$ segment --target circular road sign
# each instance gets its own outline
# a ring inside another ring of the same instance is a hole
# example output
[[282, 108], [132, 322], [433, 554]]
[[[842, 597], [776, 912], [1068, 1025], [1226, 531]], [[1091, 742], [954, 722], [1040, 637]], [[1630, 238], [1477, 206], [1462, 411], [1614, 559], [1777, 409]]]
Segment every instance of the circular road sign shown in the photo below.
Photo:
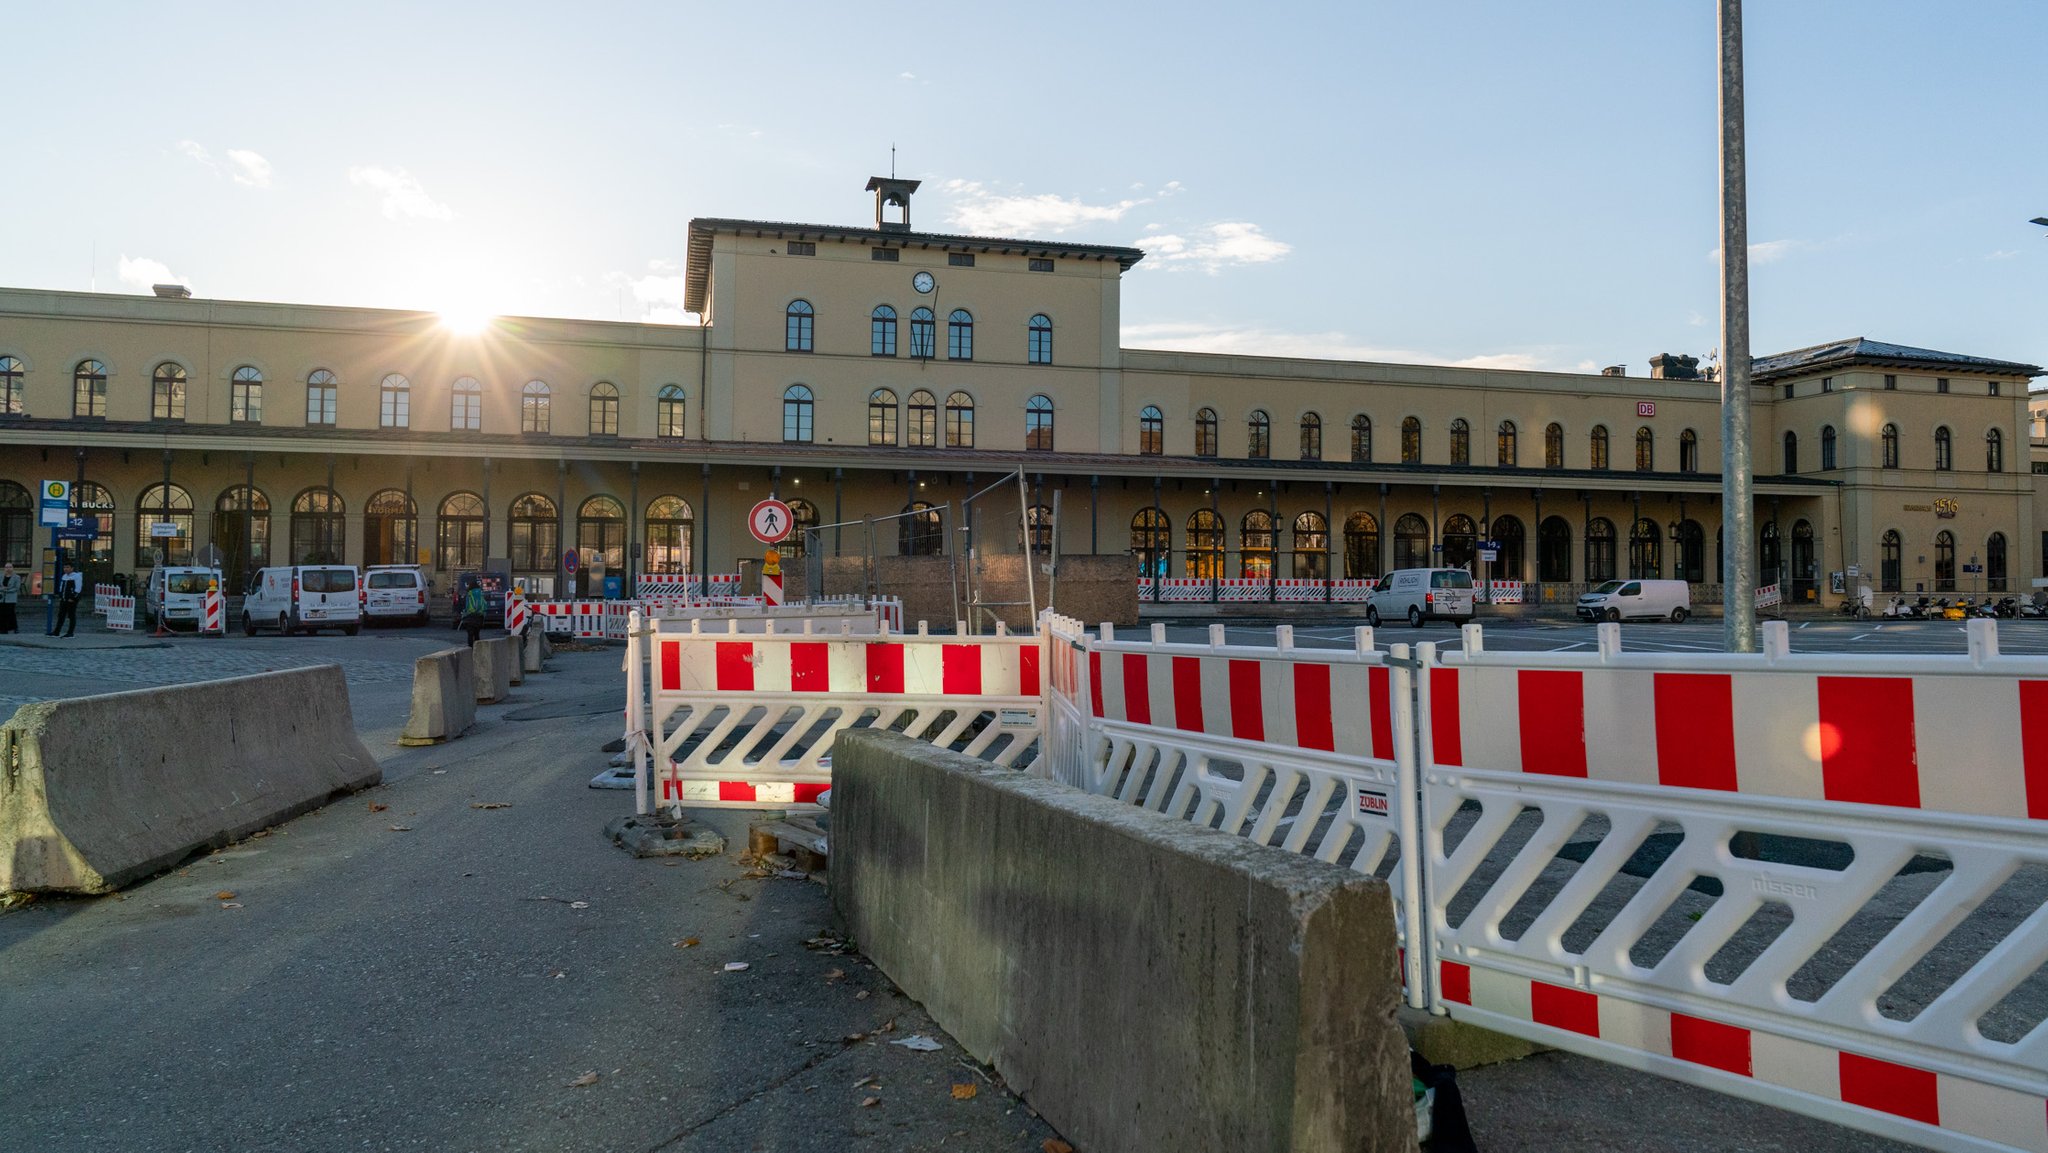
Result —
[[773, 544], [787, 537], [792, 525], [792, 515], [790, 507], [784, 502], [772, 498], [758, 502], [749, 513], [749, 528], [756, 539], [765, 544]]
[[580, 566], [580, 558], [578, 552], [572, 548], [564, 551], [562, 561], [565, 572], [572, 575], [577, 572]]

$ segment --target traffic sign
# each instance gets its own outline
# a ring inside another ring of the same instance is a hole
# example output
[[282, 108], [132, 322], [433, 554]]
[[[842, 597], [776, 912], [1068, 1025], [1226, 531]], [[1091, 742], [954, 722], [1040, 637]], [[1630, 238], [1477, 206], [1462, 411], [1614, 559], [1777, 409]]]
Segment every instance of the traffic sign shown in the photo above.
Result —
[[562, 564], [566, 573], [573, 574], [577, 572], [580, 566], [580, 558], [578, 552], [572, 548], [564, 551], [562, 559]]
[[775, 544], [789, 535], [793, 518], [789, 505], [773, 498], [758, 502], [749, 513], [749, 528], [756, 539], [765, 544]]

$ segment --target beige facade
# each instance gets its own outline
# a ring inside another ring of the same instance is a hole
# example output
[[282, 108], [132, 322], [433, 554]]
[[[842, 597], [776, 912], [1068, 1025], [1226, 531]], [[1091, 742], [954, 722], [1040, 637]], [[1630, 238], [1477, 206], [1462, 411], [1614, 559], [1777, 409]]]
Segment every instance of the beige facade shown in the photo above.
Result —
[[[0, 289], [0, 544], [18, 564], [35, 560], [48, 540], [25, 503], [40, 479], [84, 479], [106, 525], [92, 567], [126, 574], [215, 545], [236, 579], [249, 565], [325, 554], [360, 564], [424, 558], [442, 576], [502, 556], [537, 586], [565, 592], [564, 547], [604, 556], [615, 573], [727, 572], [760, 553], [741, 520], [755, 500], [779, 494], [813, 524], [851, 523], [822, 537], [825, 552], [861, 553], [869, 537], [861, 519], [958, 502], [1021, 467], [1032, 506], [1058, 506], [1063, 553], [1139, 553], [1146, 569], [1177, 577], [1364, 577], [1404, 563], [1471, 563], [1480, 576], [1527, 581], [1554, 603], [1611, 574], [1695, 579], [1698, 603], [1719, 599], [1719, 386], [1662, 357], [1653, 375], [1537, 373], [1130, 350], [1118, 346], [1120, 276], [1144, 256], [1137, 249], [926, 234], [886, 218], [916, 184], [876, 180], [883, 205], [872, 228], [703, 219], [692, 222], [686, 295], [704, 328], [506, 317], [468, 336], [423, 313]], [[1829, 574], [1856, 567], [1871, 586], [1967, 593], [1999, 583], [2016, 590], [2042, 574], [2041, 497], [2031, 461], [2044, 447], [2027, 405], [2032, 366], [1854, 340], [1757, 360], [1754, 408], [1756, 518], [1793, 599], [1831, 600]], [[1009, 490], [948, 513], [943, 533], [881, 524], [877, 547], [1017, 552], [1020, 514]], [[1492, 566], [1470, 559], [1489, 536], [1503, 547]]]

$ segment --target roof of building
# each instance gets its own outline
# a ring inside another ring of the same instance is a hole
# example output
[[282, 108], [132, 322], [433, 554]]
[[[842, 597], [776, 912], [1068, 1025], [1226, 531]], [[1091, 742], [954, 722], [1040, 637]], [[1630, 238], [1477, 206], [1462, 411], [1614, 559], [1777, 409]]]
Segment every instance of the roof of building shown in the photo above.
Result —
[[705, 307], [710, 271], [709, 255], [713, 237], [719, 233], [774, 237], [791, 240], [832, 240], [892, 248], [914, 248], [1028, 255], [1034, 257], [1115, 260], [1124, 272], [1144, 258], [1144, 250], [1127, 247], [830, 225], [696, 217], [689, 225], [685, 310], [702, 315]]
[[1752, 380], [1759, 383], [1779, 377], [1809, 373], [1819, 369], [1857, 364], [1939, 370], [1946, 369], [2032, 377], [2044, 374], [2040, 366], [1887, 343], [1857, 337], [1752, 359]]

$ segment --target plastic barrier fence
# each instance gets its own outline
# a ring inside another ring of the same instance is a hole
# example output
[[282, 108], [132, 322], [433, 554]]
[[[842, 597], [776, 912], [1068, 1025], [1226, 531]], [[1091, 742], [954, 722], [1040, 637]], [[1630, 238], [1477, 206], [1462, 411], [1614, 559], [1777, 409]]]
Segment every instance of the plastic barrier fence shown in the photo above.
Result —
[[741, 574], [712, 574], [709, 578], [709, 587], [707, 591], [704, 579], [697, 576], [642, 576], [636, 582], [634, 593], [637, 598], [656, 597], [679, 597], [695, 599], [710, 596], [733, 596], [741, 593]]
[[135, 598], [131, 596], [111, 595], [104, 597], [106, 608], [107, 628], [116, 631], [132, 631], [135, 626]]
[[122, 594], [119, 586], [111, 584], [101, 584], [95, 583], [93, 590], [93, 603], [91, 611], [94, 615], [107, 616], [110, 600]]
[[605, 602], [592, 600], [539, 602], [531, 606], [546, 632], [578, 638], [600, 639], [605, 637]]

